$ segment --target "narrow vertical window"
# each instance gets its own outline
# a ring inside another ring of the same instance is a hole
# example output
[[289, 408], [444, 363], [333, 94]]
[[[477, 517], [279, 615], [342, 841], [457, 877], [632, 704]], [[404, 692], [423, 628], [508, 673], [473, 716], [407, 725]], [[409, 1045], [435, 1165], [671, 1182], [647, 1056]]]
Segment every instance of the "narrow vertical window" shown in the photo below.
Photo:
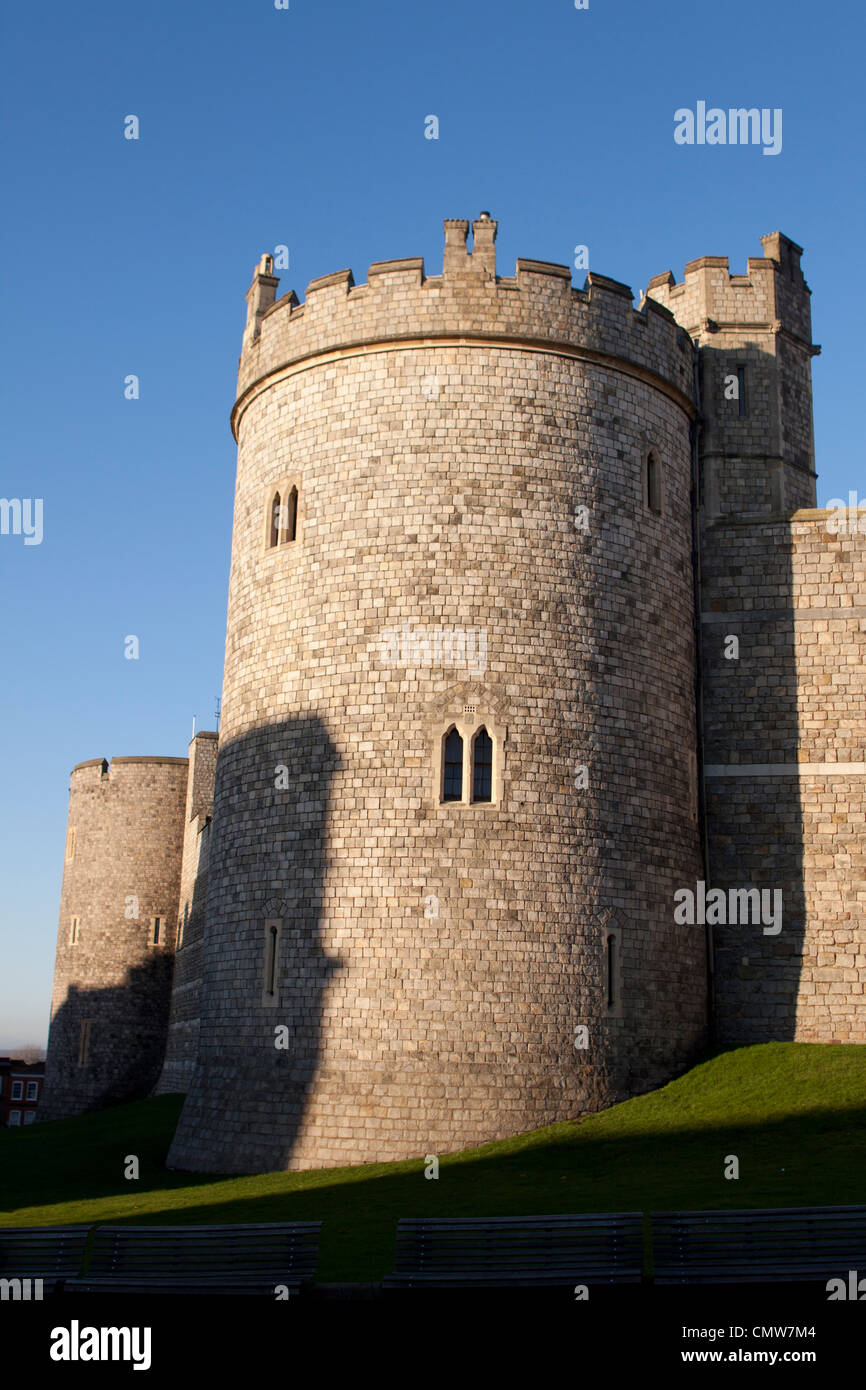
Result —
[[738, 394], [738, 409], [739, 417], [745, 417], [747, 413], [746, 406], [746, 385], [745, 380], [746, 374], [746, 370], [744, 366], [739, 366], [737, 370]]
[[75, 847], [75, 828], [69, 828], [67, 838], [66, 852], [65, 859], [68, 862], [74, 859]]
[[443, 801], [448, 802], [462, 800], [463, 777], [463, 740], [456, 729], [452, 729], [448, 734], [444, 742], [444, 758]]
[[281, 919], [272, 918], [264, 921], [263, 959], [262, 966], [261, 1005], [267, 1007], [277, 1006], [279, 1002], [278, 977], [280, 944], [283, 923]]
[[278, 545], [280, 537], [281, 505], [280, 495], [277, 491], [274, 496], [271, 507], [269, 542], [269, 547], [274, 547]]
[[88, 1060], [91, 1035], [92, 1020], [81, 1020], [79, 1040], [78, 1065], [83, 1068], [88, 1065]]
[[661, 467], [657, 454], [652, 449], [647, 456], [645, 468], [646, 478], [646, 503], [649, 509], [659, 515], [662, 509], [661, 502]]
[[80, 923], [78, 917], [74, 916], [71, 918], [69, 944], [76, 944], [79, 939], [79, 929]]
[[286, 511], [286, 525], [284, 529], [284, 539], [290, 542], [295, 541], [297, 532], [297, 522], [298, 492], [297, 487], [293, 487], [289, 495]]
[[607, 1009], [613, 1009], [617, 1004], [615, 986], [616, 956], [616, 936], [610, 933], [607, 937]]
[[160, 917], [154, 917], [152, 920], [152, 944], [156, 945], [160, 943], [162, 932], [162, 927], [163, 919]]
[[275, 989], [277, 953], [278, 931], [277, 926], [273, 925], [270, 928], [269, 952], [268, 975], [267, 991], [269, 995], [274, 995]]
[[473, 747], [473, 785], [472, 798], [473, 802], [490, 802], [492, 798], [492, 742], [485, 727], [482, 727], [475, 736]]
[[178, 921], [176, 949], [180, 950], [183, 944], [185, 918], [183, 915]]

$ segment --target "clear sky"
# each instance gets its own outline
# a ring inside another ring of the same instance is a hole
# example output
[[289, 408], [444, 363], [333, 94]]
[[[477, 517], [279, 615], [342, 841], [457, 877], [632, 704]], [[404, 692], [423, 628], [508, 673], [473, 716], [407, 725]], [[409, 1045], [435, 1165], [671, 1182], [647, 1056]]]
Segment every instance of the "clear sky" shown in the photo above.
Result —
[[[43, 500], [42, 544], [0, 535], [2, 755], [0, 1049], [46, 1040], [71, 766], [84, 759], [134, 754], [185, 755], [193, 718], [209, 729], [221, 683], [235, 458], [228, 422], [251, 272], [262, 252], [290, 248], [279, 293], [349, 265], [360, 283], [371, 261], [422, 255], [431, 274], [441, 271], [442, 217], [497, 217], [499, 272], [512, 275], [516, 256], [572, 264], [575, 245], [588, 245], [590, 268], [641, 289], [651, 276], [704, 254], [728, 255], [735, 274], [762, 253], [759, 235], [779, 229], [804, 246], [803, 268], [813, 292], [815, 422], [820, 502], [866, 489], [860, 268], [864, 249], [864, 21], [862, 5], [833, 3], [686, 5], [670, 0], [593, 0], [581, 11], [569, 0], [294, 0], [282, 11], [270, 0], [33, 1], [5, 7], [2, 33], [3, 453], [0, 496]], [[782, 152], [770, 156], [759, 146], [676, 145], [674, 110], [697, 106], [782, 108]], [[124, 637], [139, 637], [140, 660], [124, 659]], [[124, 399], [124, 379], [139, 376], [140, 399]], [[139, 117], [140, 139], [124, 139], [126, 116]], [[439, 117], [439, 140], [424, 138], [427, 116]]]

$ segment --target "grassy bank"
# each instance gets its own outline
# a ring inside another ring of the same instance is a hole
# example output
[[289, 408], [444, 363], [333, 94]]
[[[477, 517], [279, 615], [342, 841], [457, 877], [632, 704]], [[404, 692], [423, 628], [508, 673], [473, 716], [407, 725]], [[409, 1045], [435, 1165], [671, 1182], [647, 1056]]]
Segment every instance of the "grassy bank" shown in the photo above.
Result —
[[[377, 1280], [391, 1267], [397, 1217], [415, 1215], [501, 1215], [558, 1212], [822, 1205], [866, 1202], [866, 1046], [827, 1046], [786, 1043], [743, 1048], [718, 1055], [665, 1087], [594, 1116], [440, 1158], [439, 1181], [425, 1180], [423, 1156], [411, 1161], [321, 1171], [220, 1178], [167, 1171], [165, 1160], [183, 1097], [160, 1097], [65, 1121], [0, 1132], [0, 1226], [108, 1222], [224, 1222], [317, 1219], [324, 1221], [318, 1279], [328, 1281]], [[126, 1155], [139, 1158], [139, 1181], [123, 1179]], [[740, 1179], [724, 1179], [727, 1155], [739, 1157]]]

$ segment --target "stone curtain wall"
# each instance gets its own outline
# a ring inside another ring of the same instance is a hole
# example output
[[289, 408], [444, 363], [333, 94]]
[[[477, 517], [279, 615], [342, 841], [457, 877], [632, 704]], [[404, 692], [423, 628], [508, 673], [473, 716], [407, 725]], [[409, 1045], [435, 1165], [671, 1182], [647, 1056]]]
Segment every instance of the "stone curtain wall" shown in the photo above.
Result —
[[[797, 512], [793, 518], [713, 525], [706, 534], [704, 550], [704, 660], [710, 856], [715, 887], [758, 885], [783, 889], [784, 917], [779, 934], [765, 934], [760, 926], [717, 927], [715, 948], [718, 1035], [724, 1043], [793, 1039], [812, 1042], [861, 1041], [866, 1033], [866, 849], [863, 796], [866, 776], [866, 537], [850, 512], [841, 533], [835, 512]], [[726, 637], [739, 637], [739, 659], [724, 658]]]
[[156, 1089], [157, 1093], [185, 1091], [189, 1085], [197, 1052], [207, 879], [218, 734], [202, 731], [190, 742], [189, 767], [184, 827], [179, 905], [170, 922], [172, 940], [177, 942], [175, 957], [165, 1063]]

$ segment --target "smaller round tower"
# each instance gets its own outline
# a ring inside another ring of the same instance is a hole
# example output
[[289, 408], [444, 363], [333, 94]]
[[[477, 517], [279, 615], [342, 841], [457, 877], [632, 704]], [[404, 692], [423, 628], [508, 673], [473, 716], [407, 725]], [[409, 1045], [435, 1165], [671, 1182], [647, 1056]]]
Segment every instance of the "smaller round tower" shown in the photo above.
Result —
[[166, 1039], [179, 894], [188, 764], [185, 758], [129, 757], [83, 762], [71, 771], [69, 809], [44, 1097], [39, 1110], [39, 1120], [58, 1119], [149, 1094], [159, 1075]]

